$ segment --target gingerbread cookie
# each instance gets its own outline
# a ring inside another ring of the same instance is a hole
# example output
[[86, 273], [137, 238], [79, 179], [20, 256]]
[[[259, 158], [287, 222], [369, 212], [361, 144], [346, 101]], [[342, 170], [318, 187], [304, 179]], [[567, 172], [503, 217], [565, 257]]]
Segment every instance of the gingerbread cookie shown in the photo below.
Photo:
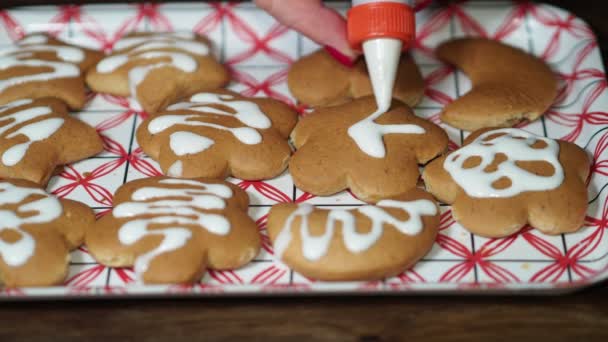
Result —
[[137, 132], [137, 139], [144, 152], [160, 163], [163, 172], [169, 176], [191, 178], [197, 177], [216, 178], [225, 178], [229, 176], [250, 180], [268, 179], [280, 175], [286, 168], [291, 152], [287, 139], [297, 120], [297, 114], [287, 105], [277, 100], [265, 98], [247, 98], [226, 90], [218, 90], [211, 92], [198, 93], [190, 97], [188, 101], [174, 104], [158, 115], [149, 118], [142, 123]]
[[[345, 66], [332, 57], [326, 50], [321, 49], [295, 62], [290, 69], [287, 80], [290, 91], [298, 101], [313, 107], [335, 105], [344, 103], [350, 100], [373, 94], [370, 78], [367, 71], [364, 59], [360, 58], [352, 67]], [[403, 55], [398, 68], [393, 93], [393, 97], [411, 106], [417, 105], [424, 93], [424, 82], [418, 68], [411, 58]]]
[[452, 205], [452, 215], [463, 227], [476, 234], [488, 237], [503, 237], [514, 233], [527, 223], [545, 233], [552, 235], [576, 231], [583, 225], [587, 207], [587, 194], [585, 182], [589, 172], [590, 162], [584, 150], [572, 143], [536, 136], [520, 129], [503, 128], [499, 129], [484, 129], [474, 132], [466, 139], [463, 147], [430, 163], [424, 170], [423, 176], [427, 189], [440, 200]]
[[463, 70], [471, 80], [472, 90], [445, 106], [441, 114], [441, 120], [455, 127], [470, 131], [486, 127], [511, 127], [525, 120], [533, 121], [541, 116], [551, 105], [557, 94], [558, 86], [556, 74], [542, 60], [519, 49], [496, 41], [482, 38], [460, 38], [441, 44], [436, 51], [436, 55], [442, 60]]
[[102, 264], [114, 267], [124, 267], [133, 266], [138, 280], [148, 283], [191, 283], [199, 280], [206, 268], [219, 269], [233, 269], [245, 265], [257, 255], [260, 247], [260, 239], [257, 226], [247, 213], [248, 205], [248, 196], [243, 190], [228, 182], [197, 179], [186, 180], [161, 177], [134, 180], [120, 187], [114, 196], [114, 210], [97, 221], [93, 229], [87, 231], [86, 243], [92, 255]]
[[0, 107], [0, 177], [25, 179], [42, 185], [46, 184], [57, 166], [74, 162], [95, 155], [103, 150], [102, 141], [95, 129], [77, 119], [70, 116], [64, 103], [56, 99], [50, 98], [40, 98], [34, 100], [28, 99], [17, 100]]
[[353, 209], [336, 209], [328, 210], [317, 208], [307, 203], [293, 204], [279, 204], [272, 207], [269, 214], [267, 228], [274, 247], [275, 256], [283, 261], [297, 272], [314, 279], [337, 281], [374, 280], [394, 276], [408, 269], [430, 250], [435, 240], [439, 223], [439, 210], [432, 196], [421, 190], [415, 189], [396, 199], [381, 200], [374, 206], [368, 205]]
[[12, 47], [0, 50], [0, 105], [20, 99], [27, 98], [53, 97], [63, 100], [71, 109], [81, 109], [84, 105], [86, 100], [85, 95], [84, 72], [98, 61], [103, 55], [99, 52], [64, 43], [47, 35], [35, 34], [27, 36]]
[[82, 244], [85, 230], [94, 224], [95, 217], [91, 209], [81, 203], [72, 200], [60, 199], [48, 194], [34, 183], [22, 180], [1, 180], [0, 185], [0, 283], [8, 287], [42, 286], [61, 285], [68, 273], [68, 266], [70, 259], [69, 252]]
[[291, 135], [292, 140], [297, 150], [290, 160], [289, 169], [296, 186], [303, 190], [316, 195], [330, 195], [349, 188], [356, 196], [365, 201], [372, 202], [401, 195], [415, 187], [419, 176], [418, 165], [426, 163], [446, 150], [448, 142], [447, 134], [438, 126], [414, 115], [410, 108], [395, 100], [387, 113], [377, 111], [375, 99], [371, 96], [358, 99], [342, 105], [317, 109], [299, 121]]
[[210, 42], [204, 37], [191, 33], [133, 33], [124, 37], [114, 45], [114, 53], [100, 61], [97, 66], [89, 71], [86, 78], [87, 83], [94, 91], [126, 97], [130, 96], [136, 100], [132, 105], [139, 106], [148, 113], [154, 113], [176, 100], [197, 92], [213, 89], [226, 85], [229, 81], [228, 71], [216, 59], [213, 55]]

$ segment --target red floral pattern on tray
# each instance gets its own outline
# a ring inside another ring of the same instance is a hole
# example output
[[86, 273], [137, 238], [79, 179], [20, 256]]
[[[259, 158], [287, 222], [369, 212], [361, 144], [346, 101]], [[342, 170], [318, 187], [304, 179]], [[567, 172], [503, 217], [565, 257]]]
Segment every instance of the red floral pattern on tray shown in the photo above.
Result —
[[[249, 193], [251, 200], [250, 214], [257, 221], [263, 241], [261, 253], [250, 265], [235, 271], [209, 271], [197, 285], [143, 286], [135, 284], [132, 269], [114, 269], [96, 264], [84, 245], [73, 253], [70, 273], [63, 287], [32, 289], [2, 289], [0, 296], [55, 296], [186, 295], [261, 294], [316, 292], [333, 293], [356, 292], [412, 292], [454, 291], [471, 292], [497, 291], [566, 290], [608, 278], [608, 111], [607, 81], [595, 37], [586, 24], [568, 12], [550, 6], [525, 2], [460, 2], [444, 7], [419, 1], [426, 8], [418, 13], [417, 36], [412, 53], [423, 73], [426, 85], [425, 97], [416, 110], [417, 114], [441, 124], [450, 136], [450, 149], [458, 148], [467, 134], [439, 122], [438, 114], [442, 107], [467, 91], [471, 85], [464, 75], [434, 58], [433, 49], [442, 40], [465, 35], [483, 36], [518, 46], [539, 56], [552, 65], [561, 80], [558, 99], [542, 120], [520, 125], [531, 132], [574, 142], [586, 148], [594, 160], [589, 181], [590, 206], [584, 228], [578, 233], [555, 237], [546, 236], [528, 227], [512, 236], [501, 239], [486, 239], [469, 234], [453, 220], [449, 206], [442, 206], [441, 227], [436, 243], [427, 256], [411, 269], [398, 276], [382, 281], [351, 283], [324, 283], [300, 276], [275, 259], [266, 231], [267, 212], [272, 204], [284, 202], [307, 202], [323, 206], [356, 207], [362, 203], [347, 191], [330, 197], [317, 197], [296, 189], [288, 174], [266, 181], [230, 180]], [[75, 43], [108, 51], [120, 37], [133, 30], [164, 31], [192, 31], [207, 35], [215, 42], [218, 55], [230, 67], [234, 82], [229, 87], [248, 96], [268, 96], [284, 101], [305, 115], [306, 108], [295, 103], [286, 86], [286, 75], [290, 63], [317, 47], [310, 40], [278, 24], [270, 17], [249, 3], [150, 4], [87, 6], [26, 7], [0, 11], [0, 45], [8, 45], [32, 31], [44, 31]], [[114, 190], [126, 181], [161, 174], [158, 165], [142, 153], [133, 136], [136, 127], [148, 114], [131, 109], [124, 98], [90, 93], [88, 107], [76, 115], [94, 126], [103, 137], [105, 150], [99, 156], [64, 167], [50, 182], [48, 190], [57, 195], [82, 201], [95, 209], [99, 217], [111, 211]], [[331, 4], [344, 12], [349, 4]]]

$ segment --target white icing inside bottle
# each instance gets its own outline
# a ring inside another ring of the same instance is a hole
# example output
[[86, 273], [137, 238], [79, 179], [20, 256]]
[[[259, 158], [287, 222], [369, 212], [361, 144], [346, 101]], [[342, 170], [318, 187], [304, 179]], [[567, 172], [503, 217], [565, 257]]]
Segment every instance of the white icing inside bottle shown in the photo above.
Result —
[[[479, 198], [498, 198], [511, 197], [529, 191], [546, 191], [554, 189], [560, 186], [564, 179], [564, 172], [559, 160], [559, 144], [555, 140], [537, 136], [520, 129], [506, 128], [486, 132], [478, 137], [474, 141], [450, 154], [445, 160], [443, 166], [453, 179], [469, 196]], [[516, 163], [517, 161], [528, 162], [534, 161], [548, 163], [552, 166], [554, 171], [552, 175], [548, 176], [537, 175], [519, 167]], [[497, 154], [503, 154], [508, 159], [498, 165], [495, 172], [484, 172], [485, 168], [492, 164]], [[510, 180], [510, 186], [503, 189], [494, 188], [493, 183], [504, 177]], [[474, 167], [464, 168], [464, 163], [471, 157], [479, 157], [481, 162]], [[539, 140], [547, 145], [539, 149], [531, 147]]]
[[31, 103], [31, 100], [19, 100], [9, 104], [0, 110], [0, 138], [6, 140], [15, 138], [19, 136], [23, 136], [27, 137], [28, 141], [16, 144], [4, 151], [1, 157], [2, 163], [7, 166], [13, 166], [20, 162], [25, 156], [28, 150], [33, 143], [47, 139], [54, 134], [64, 125], [64, 118], [48, 117], [53, 114], [51, 108], [46, 106], [38, 106], [26, 108], [7, 115], [3, 115], [7, 110]]
[[[357, 228], [357, 222], [352, 210], [333, 209], [329, 211], [323, 234], [318, 236], [311, 235], [308, 219], [309, 215], [315, 210], [313, 206], [305, 203], [299, 205], [297, 209], [288, 216], [282, 229], [273, 243], [276, 257], [281, 258], [291, 242], [292, 238], [292, 230], [299, 231], [302, 243], [301, 248], [303, 256], [309, 261], [318, 261], [328, 253], [336, 228], [336, 222], [341, 222], [341, 237], [346, 248], [353, 253], [361, 253], [369, 249], [381, 238], [385, 228], [384, 225], [390, 225], [403, 234], [410, 235], [419, 234], [423, 228], [422, 215], [437, 215], [437, 207], [432, 201], [426, 200], [403, 201], [389, 200], [378, 201], [377, 206], [363, 206], [355, 210], [369, 218], [373, 222], [370, 231], [366, 233], [358, 233]], [[396, 219], [382, 208], [396, 208], [406, 211], [410, 217], [404, 221]], [[294, 226], [294, 220], [300, 216], [300, 226]]]
[[[230, 223], [223, 215], [214, 213], [204, 213], [210, 210], [221, 210], [226, 208], [225, 200], [232, 197], [232, 190], [228, 186], [221, 184], [208, 184], [193, 180], [163, 179], [158, 182], [158, 186], [143, 187], [135, 191], [131, 197], [132, 201], [122, 203], [115, 207], [112, 213], [115, 218], [130, 218], [120, 228], [118, 232], [119, 241], [127, 246], [133, 244], [148, 236], [160, 234], [163, 238], [159, 246], [137, 257], [134, 266], [135, 273], [139, 279], [147, 270], [151, 261], [158, 255], [177, 250], [185, 246], [193, 234], [188, 226], [197, 226], [202, 227], [213, 234], [226, 235], [230, 232]], [[151, 225], [166, 225], [166, 228], [149, 230]], [[181, 185], [181, 188], [166, 187], [168, 185]]]
[[[60, 202], [57, 198], [50, 196], [40, 189], [32, 188], [18, 187], [12, 184], [5, 182], [0, 182], [0, 208], [9, 205], [18, 205], [17, 210], [0, 209], [0, 232], [4, 230], [13, 230], [20, 234], [19, 240], [12, 242], [8, 242], [0, 239], [0, 255], [5, 263], [9, 266], [14, 267], [18, 267], [23, 265], [34, 255], [36, 247], [36, 242], [33, 236], [21, 228], [25, 225], [49, 223], [60, 217], [62, 213], [62, 207]], [[26, 203], [22, 203], [33, 196], [39, 197], [37, 199], [31, 200]]]

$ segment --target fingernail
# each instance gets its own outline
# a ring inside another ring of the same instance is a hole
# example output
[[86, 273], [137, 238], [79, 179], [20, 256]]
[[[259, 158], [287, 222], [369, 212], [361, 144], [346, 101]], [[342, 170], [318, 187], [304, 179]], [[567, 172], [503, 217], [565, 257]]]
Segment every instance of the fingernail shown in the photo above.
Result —
[[356, 57], [354, 58], [346, 55], [334, 48], [330, 46], [324, 46], [325, 49], [332, 57], [343, 65], [350, 68], [354, 67], [356, 59]]

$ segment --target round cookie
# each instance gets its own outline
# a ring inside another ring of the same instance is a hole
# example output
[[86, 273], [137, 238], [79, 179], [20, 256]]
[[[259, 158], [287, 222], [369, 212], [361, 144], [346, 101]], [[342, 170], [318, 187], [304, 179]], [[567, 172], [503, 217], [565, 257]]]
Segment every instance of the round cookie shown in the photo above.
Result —
[[410, 108], [398, 101], [393, 101], [390, 110], [385, 113], [377, 112], [375, 99], [370, 95], [342, 105], [319, 108], [300, 120], [291, 134], [292, 141], [297, 149], [289, 162], [289, 170], [296, 186], [304, 191], [321, 196], [330, 195], [349, 188], [359, 198], [367, 202], [372, 202], [401, 195], [416, 187], [419, 176], [418, 166], [427, 162], [444, 152], [447, 148], [448, 138], [445, 132], [435, 124], [414, 115]]
[[138, 280], [150, 284], [175, 283], [190, 283], [200, 280], [206, 268], [219, 269], [234, 269], [249, 263], [258, 253], [260, 246], [260, 238], [257, 225], [248, 215], [248, 195], [234, 184], [221, 181], [197, 179], [186, 180], [163, 177], [153, 177], [129, 182], [118, 188], [114, 198], [114, 210], [97, 221], [86, 233], [86, 243], [91, 253], [98, 262], [111, 267], [133, 267]]
[[145, 120], [137, 130], [137, 140], [144, 152], [159, 162], [164, 173], [173, 177], [192, 178], [196, 177], [215, 178], [224, 178], [231, 176], [247, 180], [269, 179], [280, 175], [286, 168], [291, 152], [287, 137], [297, 122], [297, 113], [285, 104], [277, 100], [266, 98], [248, 98], [227, 90], [216, 90], [212, 92], [201, 92], [190, 97], [187, 102], [180, 102], [172, 105], [162, 112]]
[[102, 60], [86, 74], [86, 82], [93, 91], [126, 97], [130, 96], [136, 100], [135, 107], [139, 106], [148, 113], [154, 113], [179, 99], [194, 93], [222, 87], [229, 82], [229, 75], [227, 69], [217, 61], [213, 55], [210, 41], [203, 37], [192, 33], [130, 33], [114, 44], [114, 52]]
[[83, 73], [96, 63], [104, 55], [99, 52], [67, 44], [44, 34], [34, 34], [25, 37], [14, 46], [0, 50], [0, 105], [24, 98], [54, 97], [63, 101], [72, 109], [81, 109], [86, 103], [84, 78]]
[[275, 256], [304, 276], [320, 280], [335, 281], [375, 280], [397, 275], [412, 266], [430, 250], [435, 240], [439, 224], [440, 212], [431, 195], [419, 189], [415, 189], [396, 199], [382, 200], [374, 206], [368, 205], [353, 209], [321, 209], [305, 203], [278, 204], [271, 208], [268, 219], [267, 230], [274, 247]]
[[536, 136], [520, 129], [503, 128], [478, 130], [469, 136], [462, 147], [429, 163], [422, 174], [427, 190], [440, 200], [452, 205], [452, 216], [466, 229], [476, 234], [487, 237], [503, 237], [516, 233], [527, 223], [546, 234], [553, 235], [575, 231], [582, 227], [587, 209], [587, 198], [586, 181], [591, 163], [584, 150], [572, 143]]
[[57, 99], [51, 98], [41, 98], [37, 99], [21, 99], [0, 107], [0, 177], [25, 179], [42, 185], [46, 184], [57, 166], [71, 163], [95, 155], [103, 150], [103, 143], [96, 130], [83, 122], [69, 115], [65, 104]]
[[442, 43], [435, 52], [438, 58], [461, 69], [471, 79], [472, 87], [470, 91], [446, 106], [441, 113], [441, 120], [457, 128], [471, 131], [486, 127], [511, 127], [525, 120], [533, 121], [540, 117], [551, 105], [557, 95], [558, 87], [557, 77], [542, 60], [519, 49], [493, 40], [482, 38], [461, 38]]
[[[352, 68], [342, 64], [334, 59], [326, 50], [322, 49], [303, 57], [292, 65], [289, 71], [287, 80], [290, 91], [298, 101], [313, 107], [335, 105], [344, 103], [352, 99], [373, 95], [373, 90], [363, 57], [358, 59]], [[393, 97], [411, 106], [416, 105], [422, 98], [424, 91], [424, 82], [417, 66], [409, 56], [404, 55], [401, 59], [397, 73], [393, 93]]]
[[85, 230], [94, 224], [95, 217], [91, 209], [81, 203], [65, 199], [60, 199], [48, 194], [36, 184], [22, 180], [0, 180], [0, 283], [7, 287], [46, 286], [61, 285], [67, 276], [70, 257], [69, 252], [82, 244]]

